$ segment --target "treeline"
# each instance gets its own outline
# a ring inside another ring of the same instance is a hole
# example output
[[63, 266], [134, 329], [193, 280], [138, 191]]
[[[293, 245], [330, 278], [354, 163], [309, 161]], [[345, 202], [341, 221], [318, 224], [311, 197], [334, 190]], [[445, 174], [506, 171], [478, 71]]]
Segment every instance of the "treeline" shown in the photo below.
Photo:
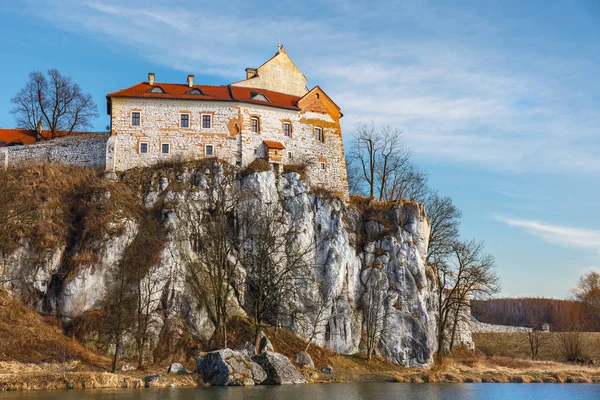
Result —
[[471, 303], [473, 316], [481, 322], [493, 324], [516, 326], [534, 326], [545, 323], [550, 324], [550, 331], [563, 332], [575, 330], [584, 331], [600, 331], [599, 327], [590, 313], [588, 308], [582, 301], [552, 299], [548, 298], [501, 298], [485, 300], [472, 300]]

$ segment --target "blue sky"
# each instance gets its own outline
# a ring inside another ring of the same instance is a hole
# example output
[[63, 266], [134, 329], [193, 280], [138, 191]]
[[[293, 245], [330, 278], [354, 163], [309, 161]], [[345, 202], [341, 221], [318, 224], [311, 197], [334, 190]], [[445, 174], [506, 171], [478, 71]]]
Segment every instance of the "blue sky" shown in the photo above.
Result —
[[105, 94], [145, 80], [147, 72], [156, 72], [157, 81], [184, 82], [188, 73], [196, 74], [196, 83], [223, 84], [242, 79], [245, 67], [256, 67], [275, 53], [280, 42], [307, 77], [310, 85], [320, 84], [344, 110], [343, 127], [347, 139], [358, 121], [372, 121], [400, 128], [417, 164], [428, 172], [432, 186], [452, 197], [464, 213], [462, 228], [464, 237], [484, 240], [490, 253], [495, 254], [505, 296], [567, 297], [580, 274], [600, 268], [600, 4], [597, 0], [569, 1], [439, 1], [374, 2], [338, 1], [214, 2], [150, 0], [59, 0], [16, 0], [0, 3], [0, 69], [4, 81], [0, 98], [0, 127], [13, 127], [10, 99], [24, 84], [30, 71], [57, 68], [92, 94], [102, 113], [94, 128], [101, 130], [110, 122], [105, 114]]

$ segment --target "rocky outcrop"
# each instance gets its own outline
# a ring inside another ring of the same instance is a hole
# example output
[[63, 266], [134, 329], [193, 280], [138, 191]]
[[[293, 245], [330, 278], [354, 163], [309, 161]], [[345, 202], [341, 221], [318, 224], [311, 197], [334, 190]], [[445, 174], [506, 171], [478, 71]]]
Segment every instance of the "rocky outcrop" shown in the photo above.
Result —
[[309, 353], [305, 351], [301, 351], [296, 354], [295, 359], [296, 364], [304, 368], [310, 369], [314, 369], [315, 367], [312, 358]]
[[265, 351], [251, 358], [266, 371], [267, 375], [266, 379], [261, 383], [267, 385], [301, 384], [306, 383], [304, 376], [296, 369], [288, 358], [281, 354], [268, 351]]
[[246, 352], [240, 352], [229, 349], [223, 349], [217, 351], [211, 352], [197, 358], [197, 373], [201, 375], [205, 383], [216, 386], [243, 386], [259, 384], [263, 382], [268, 376], [260, 365], [251, 360]]
[[[241, 188], [256, 193], [256, 201], [265, 204], [277, 203], [285, 210], [286, 220], [298, 227], [297, 238], [300, 246], [313, 249], [304, 275], [309, 283], [299, 288], [292, 307], [294, 312], [278, 320], [278, 324], [315, 344], [343, 354], [360, 352], [365, 313], [364, 301], [370, 284], [375, 281], [382, 303], [381, 332], [376, 354], [400, 365], [422, 367], [430, 366], [436, 349], [434, 306], [436, 302], [433, 284], [424, 262], [428, 244], [429, 224], [421, 205], [412, 202], [378, 207], [365, 206], [354, 209], [338, 199], [317, 195], [297, 173], [277, 174], [268, 171], [249, 174], [238, 181]], [[157, 169], [148, 173], [141, 185], [140, 204], [160, 217], [166, 233], [164, 246], [156, 257], [158, 264], [148, 272], [148, 279], [158, 283], [148, 295], [152, 319], [149, 346], [158, 346], [167, 338], [178, 338], [190, 334], [195, 341], [209, 339], [216, 329], [204, 302], [198, 301], [186, 281], [185, 266], [193, 251], [191, 242], [182, 243], [181, 238], [189, 240], [191, 236], [183, 210], [198, 203], [209, 194], [209, 169], [192, 165], [187, 167]], [[27, 278], [11, 279], [5, 287], [42, 312], [57, 315], [67, 322], [101, 306], [116, 287], [115, 270], [131, 246], [139, 241], [139, 235], [148, 230], [132, 219], [113, 221], [123, 227], [115, 235], [108, 234], [94, 245], [94, 257], [86, 258], [86, 249], [79, 248], [75, 239], [47, 251], [42, 259], [29, 257], [27, 237], [20, 246], [0, 262], [4, 270]], [[247, 273], [240, 265], [240, 282], [230, 299], [230, 316], [246, 315], [247, 307], [243, 280]], [[248, 382], [253, 379], [246, 377], [239, 381]], [[77, 267], [70, 261], [77, 259]], [[128, 173], [118, 179], [127, 179]]]

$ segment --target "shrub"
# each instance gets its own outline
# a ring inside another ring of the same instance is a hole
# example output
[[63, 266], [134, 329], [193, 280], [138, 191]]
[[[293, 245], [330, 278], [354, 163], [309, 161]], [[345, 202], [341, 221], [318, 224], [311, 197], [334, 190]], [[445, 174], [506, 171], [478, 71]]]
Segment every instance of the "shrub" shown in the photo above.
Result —
[[270, 171], [271, 167], [267, 160], [261, 158], [257, 158], [248, 165], [245, 169], [241, 171], [241, 177], [245, 177], [251, 174], [256, 173]]

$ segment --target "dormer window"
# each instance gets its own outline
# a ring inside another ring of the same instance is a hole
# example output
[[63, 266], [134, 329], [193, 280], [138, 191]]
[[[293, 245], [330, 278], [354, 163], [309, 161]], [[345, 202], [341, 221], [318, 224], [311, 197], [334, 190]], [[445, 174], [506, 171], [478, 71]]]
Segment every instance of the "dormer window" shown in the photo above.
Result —
[[191, 95], [206, 95], [200, 89], [196, 88], [193, 88], [186, 93], [186, 94]]
[[153, 86], [149, 91], [150, 93], [161, 94], [166, 93], [162, 88], [158, 86]]
[[262, 101], [266, 102], [270, 102], [270, 101], [264, 94], [256, 92], [251, 92], [250, 95], [252, 100]]

